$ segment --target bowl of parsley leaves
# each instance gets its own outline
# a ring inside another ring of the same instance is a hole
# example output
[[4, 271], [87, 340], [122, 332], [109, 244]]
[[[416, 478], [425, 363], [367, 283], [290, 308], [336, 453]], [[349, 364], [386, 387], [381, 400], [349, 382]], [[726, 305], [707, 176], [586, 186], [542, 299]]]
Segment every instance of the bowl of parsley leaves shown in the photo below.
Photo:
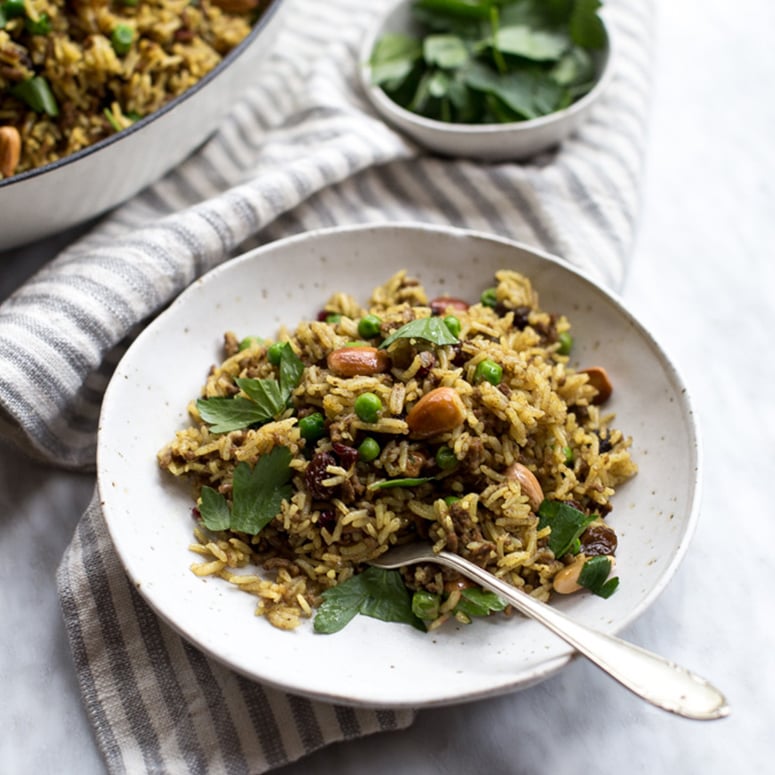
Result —
[[560, 144], [585, 121], [606, 90], [612, 75], [611, 32], [602, 17], [600, 0], [401, 0], [382, 16], [365, 40], [361, 54], [361, 80], [366, 96], [384, 120], [425, 148], [442, 155], [493, 161], [523, 160]]

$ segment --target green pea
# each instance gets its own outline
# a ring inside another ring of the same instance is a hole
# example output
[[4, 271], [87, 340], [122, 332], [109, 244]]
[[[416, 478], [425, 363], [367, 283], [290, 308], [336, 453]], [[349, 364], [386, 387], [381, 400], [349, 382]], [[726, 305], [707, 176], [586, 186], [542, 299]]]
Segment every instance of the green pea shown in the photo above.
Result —
[[382, 409], [382, 402], [378, 396], [371, 392], [366, 392], [358, 396], [355, 402], [354, 407], [356, 415], [364, 422], [369, 423], [375, 423], [377, 420]]
[[563, 447], [564, 460], [567, 466], [574, 462], [575, 458], [574, 452], [570, 446]]
[[443, 499], [445, 503], [448, 507], [461, 500], [461, 498], [457, 496], [447, 496]]
[[312, 442], [316, 441], [323, 437], [326, 433], [325, 420], [324, 416], [320, 412], [315, 412], [300, 419], [298, 423], [300, 434], [305, 440]]
[[358, 448], [359, 457], [364, 462], [370, 462], [376, 459], [379, 455], [381, 450], [378, 442], [373, 437], [366, 437], [361, 443]]
[[360, 336], [366, 339], [374, 338], [380, 334], [381, 330], [381, 319], [375, 315], [369, 314], [362, 318], [361, 319], [358, 324], [358, 332]]
[[487, 359], [478, 364], [475, 371], [474, 380], [476, 382], [486, 381], [493, 385], [497, 386], [501, 382], [503, 369], [500, 365], [491, 360]]
[[282, 353], [287, 344], [286, 342], [276, 342], [269, 347], [267, 351], [267, 356], [270, 363], [275, 366], [279, 365], [281, 361]]
[[127, 54], [131, 47], [132, 42], [134, 38], [134, 31], [131, 26], [123, 24], [119, 24], [111, 31], [111, 44], [116, 53], [120, 55]]
[[573, 337], [567, 332], [563, 332], [558, 335], [558, 340], [559, 346], [556, 353], [563, 355], [568, 355], [572, 349], [573, 343]]
[[330, 313], [325, 318], [325, 322], [332, 324], [338, 323], [342, 319], [342, 315], [338, 313]]
[[441, 598], [437, 595], [424, 590], [418, 590], [413, 593], [411, 605], [412, 611], [419, 619], [426, 621], [431, 621], [436, 619], [439, 615]]
[[443, 470], [447, 470], [456, 466], [458, 462], [457, 458], [453, 450], [447, 446], [442, 446], [436, 451], [435, 459], [438, 466]]
[[243, 351], [264, 343], [264, 339], [260, 337], [256, 336], [248, 336], [239, 341], [239, 351]]
[[493, 308], [497, 305], [497, 299], [496, 290], [495, 286], [487, 289], [481, 294], [480, 301], [482, 305]]
[[444, 317], [443, 321], [449, 331], [454, 337], [458, 338], [461, 330], [461, 325], [460, 321], [455, 315], [449, 315]]

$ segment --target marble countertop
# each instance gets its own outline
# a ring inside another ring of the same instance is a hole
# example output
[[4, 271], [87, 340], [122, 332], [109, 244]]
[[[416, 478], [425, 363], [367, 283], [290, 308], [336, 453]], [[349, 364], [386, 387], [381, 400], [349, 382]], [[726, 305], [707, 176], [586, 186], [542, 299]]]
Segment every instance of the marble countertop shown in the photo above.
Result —
[[[277, 772], [288, 775], [407, 772], [436, 773], [569, 773], [589, 769], [599, 773], [720, 773], [770, 771], [775, 754], [775, 630], [771, 586], [775, 572], [775, 517], [766, 484], [773, 473], [775, 362], [768, 349], [775, 326], [775, 102], [769, 96], [775, 76], [771, 31], [775, 28], [775, 7], [766, 0], [742, 0], [733, 7], [717, 0], [659, 4], [652, 108], [642, 218], [624, 298], [676, 362], [695, 401], [704, 449], [703, 505], [698, 528], [687, 557], [661, 598], [621, 635], [705, 675], [726, 693], [733, 710], [729, 719], [708, 723], [685, 721], [644, 704], [580, 658], [542, 684], [518, 693], [463, 705], [424, 710], [410, 729], [331, 746]], [[4, 693], [0, 709], [0, 772], [101, 773], [105, 770], [80, 698], [59, 611], [54, 578], [56, 567], [94, 488], [93, 477], [38, 465], [0, 443], [0, 596], [3, 624], [0, 630], [0, 675]], [[0, 256], [0, 299], [17, 287], [52, 251], [57, 240]]]

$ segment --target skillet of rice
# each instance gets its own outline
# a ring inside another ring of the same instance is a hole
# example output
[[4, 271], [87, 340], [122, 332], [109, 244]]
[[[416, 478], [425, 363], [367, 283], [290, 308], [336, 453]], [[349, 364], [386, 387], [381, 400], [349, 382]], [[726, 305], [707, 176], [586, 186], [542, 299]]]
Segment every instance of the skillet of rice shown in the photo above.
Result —
[[[567, 365], [571, 326], [566, 316], [543, 310], [527, 276], [502, 269], [483, 301], [472, 303], [458, 299], [429, 299], [423, 287], [402, 270], [376, 289], [365, 307], [344, 292], [331, 296], [317, 320], [303, 321], [293, 331], [281, 330], [276, 342], [286, 342], [304, 367], [286, 408], [266, 424], [219, 433], [201, 415], [207, 400], [246, 397], [235, 380], [274, 379], [278, 372], [271, 342], [225, 334], [225, 361], [211, 369], [200, 398], [189, 405], [190, 424], [157, 454], [162, 469], [190, 481], [199, 507], [204, 489], [216, 491], [229, 503], [236, 469], [243, 462], [252, 467], [280, 447], [290, 451], [291, 495], [256, 536], [233, 530], [208, 530], [198, 518], [191, 548], [200, 558], [191, 568], [196, 575], [220, 577], [257, 598], [256, 612], [280, 629], [292, 629], [314, 614], [326, 591], [347, 581], [395, 543], [422, 541], [461, 554], [537, 598], [548, 602], [571, 566], [600, 555], [613, 557], [618, 539], [606, 520], [616, 487], [636, 473], [628, 439], [603, 411], [608, 389], [597, 367], [576, 372]], [[428, 563], [402, 570], [405, 586], [439, 597], [439, 610], [425, 625], [431, 630], [449, 619], [470, 620], [458, 605], [467, 583], [451, 571]], [[561, 502], [584, 514], [590, 521], [570, 552], [558, 556], [549, 548], [552, 529], [537, 516], [543, 504]], [[379, 346], [409, 322], [456, 318], [454, 344], [439, 344], [416, 335]], [[366, 392], [378, 397], [382, 406], [377, 418], [360, 418], [356, 402]], [[303, 433], [304, 419], [318, 413], [325, 419], [319, 439]], [[366, 337], [358, 326], [368, 314], [379, 319], [379, 330]], [[500, 366], [498, 378], [483, 376], [483, 361]], [[376, 442], [376, 457], [359, 453], [366, 438]]]
[[263, 0], [141, 0], [4, 0], [0, 5], [0, 179], [30, 170], [70, 155], [132, 125], [136, 121], [152, 113], [193, 86], [245, 38], [269, 2]]

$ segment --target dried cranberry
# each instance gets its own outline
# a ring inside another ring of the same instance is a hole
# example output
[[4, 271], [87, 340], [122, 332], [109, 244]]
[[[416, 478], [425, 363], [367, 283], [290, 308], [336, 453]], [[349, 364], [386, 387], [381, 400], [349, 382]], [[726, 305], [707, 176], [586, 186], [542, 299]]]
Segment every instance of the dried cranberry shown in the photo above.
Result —
[[451, 360], [453, 365], [458, 366], [463, 366], [468, 359], [468, 357], [465, 352], [463, 352], [461, 344], [456, 344], [451, 346], [452, 356]]
[[336, 465], [336, 460], [329, 452], [319, 452], [313, 456], [309, 463], [305, 472], [305, 484], [307, 489], [314, 498], [324, 499], [331, 495], [331, 488], [325, 487], [322, 483], [329, 475], [326, 469], [330, 466]]
[[344, 467], [348, 468], [357, 461], [359, 454], [357, 449], [339, 442], [333, 442], [332, 447], [334, 452]]
[[198, 507], [194, 506], [191, 510], [191, 515], [193, 519], [197, 520], [197, 521], [201, 519], [201, 515], [200, 511]]

